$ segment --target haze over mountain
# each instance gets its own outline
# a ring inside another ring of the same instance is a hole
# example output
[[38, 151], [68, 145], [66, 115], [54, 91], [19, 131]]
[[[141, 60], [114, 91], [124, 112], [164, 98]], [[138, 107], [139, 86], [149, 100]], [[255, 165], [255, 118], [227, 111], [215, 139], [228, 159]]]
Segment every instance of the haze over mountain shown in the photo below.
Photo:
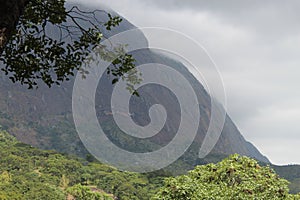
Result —
[[[80, 141], [75, 129], [72, 116], [72, 91], [74, 78], [60, 86], [55, 86], [50, 89], [43, 85], [36, 90], [28, 90], [24, 87], [11, 83], [6, 76], [2, 75], [0, 82], [0, 124], [21, 141], [43, 149], [53, 149], [63, 152], [76, 154], [85, 157], [88, 153]], [[156, 103], [162, 104], [166, 109], [168, 113], [168, 118], [164, 127], [158, 135], [142, 142], [138, 142], [136, 138], [130, 137], [123, 133], [119, 130], [110, 114], [111, 110], [108, 103], [113, 89], [112, 80], [113, 77], [107, 76], [103, 76], [98, 87], [96, 97], [96, 107], [98, 119], [109, 138], [117, 145], [128, 150], [139, 152], [156, 149], [167, 144], [176, 132], [180, 118], [180, 114], [177, 101], [169, 90], [155, 85], [139, 90], [140, 96], [132, 99], [132, 115], [137, 124], [142, 125], [149, 123], [148, 112], [150, 106]], [[205, 161], [198, 160], [198, 152], [206, 133], [208, 126], [211, 113], [210, 108], [210, 97], [204, 88], [186, 68], [183, 64], [165, 56], [158, 51], [153, 51], [148, 49], [144, 49], [133, 53], [138, 65], [146, 63], [160, 63], [171, 67], [181, 73], [191, 84], [197, 96], [201, 113], [200, 127], [195, 140], [191, 147], [177, 163], [183, 169], [190, 168], [194, 165]], [[246, 141], [232, 121], [229, 116], [226, 116], [225, 124], [220, 138], [210, 155], [226, 156], [230, 154], [237, 153], [255, 158], [263, 162], [269, 162], [267, 158], [260, 153], [252, 144]], [[134, 28], [134, 25], [124, 19], [120, 26], [115, 29], [111, 34], [113, 34]], [[147, 39], [139, 32], [135, 37], [140, 42], [147, 43]], [[99, 15], [102, 21], [106, 21], [106, 15]], [[153, 71], [153, 76], [158, 72]]]

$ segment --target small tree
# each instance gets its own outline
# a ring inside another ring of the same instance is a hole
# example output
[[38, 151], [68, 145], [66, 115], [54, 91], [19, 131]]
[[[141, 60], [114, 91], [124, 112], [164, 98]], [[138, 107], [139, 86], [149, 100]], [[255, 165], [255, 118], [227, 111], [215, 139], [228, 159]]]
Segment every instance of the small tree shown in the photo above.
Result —
[[3, 183], [7, 183], [11, 181], [12, 180], [11, 175], [8, 171], [4, 171], [4, 173], [3, 171], [1, 175], [0, 173], [0, 182]]
[[113, 198], [109, 195], [103, 192], [101, 193], [97, 192], [93, 192], [89, 187], [80, 185], [81, 184], [77, 184], [77, 185], [71, 187], [67, 189], [67, 192], [73, 196], [77, 200], [113, 200]]
[[210, 199], [212, 200], [217, 199], [267, 199], [300, 199], [300, 195], [293, 195], [289, 194], [288, 181], [278, 177], [270, 167], [261, 167], [255, 160], [235, 154], [217, 164], [210, 164], [197, 167], [186, 175], [179, 176], [174, 178], [166, 178], [164, 187], [152, 198], [159, 200], [193, 200]]

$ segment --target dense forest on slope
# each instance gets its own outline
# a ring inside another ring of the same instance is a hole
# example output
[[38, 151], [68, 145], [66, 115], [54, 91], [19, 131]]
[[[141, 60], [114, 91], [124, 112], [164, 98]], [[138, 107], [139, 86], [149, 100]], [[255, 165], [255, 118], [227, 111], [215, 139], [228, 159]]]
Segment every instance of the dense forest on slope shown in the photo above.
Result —
[[110, 199], [117, 198], [121, 200], [148, 199], [153, 195], [162, 182], [162, 178], [152, 174], [145, 175], [141, 174], [125, 172], [121, 172], [114, 168], [97, 162], [89, 162], [85, 160], [60, 154], [54, 151], [50, 151], [40, 150], [19, 142], [5, 131], [0, 131], [0, 199], [26, 199], [30, 200], [39, 199], [65, 199], [69, 196], [77, 197], [75, 199], [85, 199], [89, 200], [94, 199]]

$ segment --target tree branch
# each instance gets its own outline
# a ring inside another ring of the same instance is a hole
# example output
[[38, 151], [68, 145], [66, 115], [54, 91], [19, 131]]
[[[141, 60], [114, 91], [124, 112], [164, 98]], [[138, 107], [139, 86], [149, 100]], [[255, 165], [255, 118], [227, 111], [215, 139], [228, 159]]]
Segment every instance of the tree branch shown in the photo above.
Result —
[[0, 0], [0, 54], [2, 54], [4, 48], [8, 40], [10, 39], [11, 35], [15, 29], [20, 17], [24, 11], [25, 7], [29, 2], [31, 0]]

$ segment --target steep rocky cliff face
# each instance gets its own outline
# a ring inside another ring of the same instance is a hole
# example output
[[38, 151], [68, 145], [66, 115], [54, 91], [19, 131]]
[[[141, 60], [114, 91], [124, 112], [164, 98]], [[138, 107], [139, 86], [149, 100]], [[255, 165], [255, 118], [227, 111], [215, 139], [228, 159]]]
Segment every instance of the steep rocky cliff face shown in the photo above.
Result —
[[[45, 149], [55, 149], [59, 151], [85, 156], [88, 153], [79, 138], [76, 132], [72, 116], [72, 93], [74, 78], [60, 86], [55, 86], [50, 89], [42, 85], [36, 90], [28, 90], [24, 87], [10, 82], [3, 74], [0, 79], [0, 124], [11, 133], [23, 142]], [[180, 120], [180, 111], [177, 101], [172, 92], [165, 88], [155, 85], [139, 90], [140, 97], [133, 97], [131, 103], [132, 108], [131, 113], [135, 122], [140, 125], [145, 125], [149, 123], [148, 111], [151, 105], [158, 103], [164, 106], [168, 114], [168, 118], [164, 127], [156, 136], [141, 142], [134, 138], [123, 133], [116, 125], [110, 113], [111, 109], [109, 106], [110, 99], [114, 86], [111, 84], [112, 78], [108, 75], [102, 78], [98, 87], [96, 95], [96, 105], [97, 115], [99, 122], [104, 128], [108, 137], [117, 145], [121, 147], [129, 150], [138, 152], [142, 151], [153, 150], [165, 145], [174, 137]], [[165, 56], [161, 52], [145, 49], [140, 51], [132, 53], [137, 61], [137, 65], [148, 63], [159, 63], [167, 65], [173, 68], [182, 74], [191, 84], [198, 98], [201, 115], [198, 132], [194, 142], [186, 153], [179, 162], [187, 166], [191, 166], [197, 163], [197, 155], [206, 133], [208, 127], [210, 116], [210, 97], [203, 87], [186, 68], [183, 64]], [[246, 141], [230, 118], [226, 116], [225, 124], [220, 138], [210, 155], [226, 155], [237, 153], [255, 158], [264, 162], [269, 162], [267, 158], [260, 153], [252, 144]], [[120, 26], [115, 29], [110, 35], [126, 30], [134, 28], [133, 25], [124, 19]], [[142, 33], [138, 33], [135, 37], [138, 42], [147, 44], [147, 40]], [[153, 76], [158, 72], [153, 71]]]

